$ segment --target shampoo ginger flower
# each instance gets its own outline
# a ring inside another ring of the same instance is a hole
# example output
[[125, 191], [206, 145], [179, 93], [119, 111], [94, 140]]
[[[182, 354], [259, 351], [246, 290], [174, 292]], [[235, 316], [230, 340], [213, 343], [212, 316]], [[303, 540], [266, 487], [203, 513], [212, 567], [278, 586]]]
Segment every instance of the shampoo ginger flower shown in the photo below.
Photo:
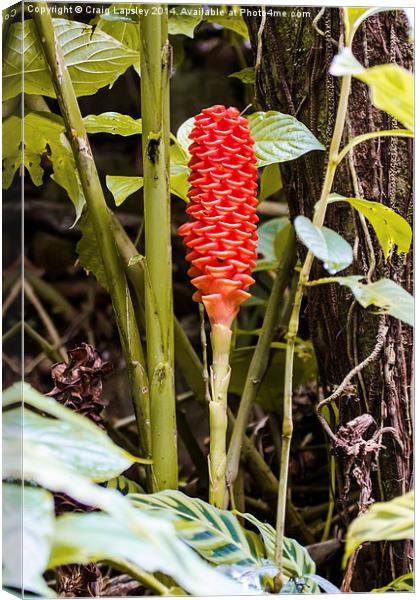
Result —
[[213, 358], [210, 376], [211, 390], [211, 400], [209, 404], [210, 431], [209, 475], [210, 485], [210, 502], [220, 508], [225, 508], [227, 499], [225, 482], [226, 474], [227, 395], [230, 376], [229, 360], [232, 323], [239, 311], [240, 304], [251, 295], [245, 289], [255, 281], [250, 274], [256, 263], [257, 224], [256, 205], [257, 173], [255, 157], [247, 120], [241, 116], [237, 108], [218, 105], [203, 110], [195, 117], [194, 126], [190, 134], [190, 189], [188, 193], [191, 202], [186, 210], [190, 220], [178, 229], [189, 251], [186, 258], [191, 264], [188, 274], [197, 290], [192, 299], [203, 303], [210, 321]]
[[251, 295], [245, 289], [254, 282], [251, 272], [255, 265], [257, 236], [256, 230], [257, 178], [256, 160], [247, 121], [236, 108], [217, 105], [203, 110], [195, 119], [194, 127], [190, 135], [190, 189], [188, 195], [191, 201], [186, 211], [191, 219], [178, 229], [189, 249], [186, 259], [192, 263], [188, 272], [197, 290], [193, 296], [194, 300], [203, 302], [212, 325], [218, 323], [230, 328], [239, 310], [239, 305]]

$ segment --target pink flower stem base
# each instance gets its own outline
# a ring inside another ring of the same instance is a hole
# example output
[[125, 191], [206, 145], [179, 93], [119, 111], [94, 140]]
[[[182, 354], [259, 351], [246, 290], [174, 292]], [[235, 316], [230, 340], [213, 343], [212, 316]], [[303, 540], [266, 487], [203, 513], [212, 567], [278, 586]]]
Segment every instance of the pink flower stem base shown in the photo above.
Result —
[[226, 482], [226, 452], [227, 420], [227, 397], [231, 371], [229, 363], [229, 357], [232, 332], [230, 328], [224, 325], [212, 323], [211, 339], [213, 351], [213, 363], [210, 369], [211, 399], [209, 406], [210, 434], [209, 473], [210, 486], [209, 499], [210, 503], [219, 508], [223, 509], [227, 505]]

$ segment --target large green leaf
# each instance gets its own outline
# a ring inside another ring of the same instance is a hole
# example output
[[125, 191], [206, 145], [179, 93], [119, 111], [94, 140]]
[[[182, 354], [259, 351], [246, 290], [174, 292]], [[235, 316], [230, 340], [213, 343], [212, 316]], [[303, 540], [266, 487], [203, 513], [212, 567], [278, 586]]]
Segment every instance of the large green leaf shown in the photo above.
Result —
[[[215, 23], [238, 34], [245, 39], [249, 38], [248, 29], [243, 18], [240, 13], [240, 8], [237, 6], [221, 6], [216, 9], [218, 14], [205, 16], [205, 20], [210, 23]], [[215, 7], [209, 7], [210, 9]]]
[[340, 202], [346, 202], [352, 206], [367, 218], [375, 231], [384, 254], [386, 260], [389, 256], [393, 245], [397, 245], [397, 253], [408, 252], [411, 246], [412, 234], [411, 228], [407, 221], [390, 208], [378, 202], [370, 201], [358, 198], [346, 198], [337, 194], [332, 194], [329, 199], [329, 203]]
[[383, 64], [364, 70], [355, 76], [369, 85], [372, 97], [372, 103], [378, 108], [388, 113], [407, 128], [413, 131], [414, 127], [414, 78], [412, 73], [405, 69], [397, 65], [391, 64]]
[[92, 134], [101, 133], [108, 133], [125, 137], [142, 133], [142, 119], [134, 119], [130, 116], [114, 112], [107, 112], [97, 115], [88, 115], [83, 119], [87, 132]]
[[3, 438], [10, 441], [22, 437], [23, 443], [30, 442], [36, 442], [47, 455], [64, 460], [67, 467], [95, 481], [103, 481], [115, 477], [128, 468], [135, 462], [144, 462], [118, 447], [104, 432], [88, 419], [81, 416], [60, 404], [56, 400], [44, 396], [26, 384], [22, 385], [15, 384], [4, 394], [6, 404], [12, 400], [16, 402], [24, 400], [26, 404], [30, 405], [51, 415], [56, 418], [49, 418], [22, 408], [16, 408], [5, 413], [3, 419]]
[[187, 154], [189, 158], [189, 147], [192, 142], [189, 138], [189, 136], [194, 126], [195, 117], [190, 117], [183, 123], [181, 125], [177, 131], [176, 138], [178, 143]]
[[[21, 167], [22, 160], [29, 173], [34, 184], [38, 186], [42, 185], [44, 173], [41, 163], [42, 156], [46, 155], [52, 163], [54, 172], [51, 176], [56, 183], [65, 189], [74, 205], [76, 212], [76, 220], [80, 217], [85, 201], [70, 144], [65, 134], [65, 128], [61, 117], [52, 113], [45, 112], [31, 112], [25, 116], [23, 125], [21, 118], [16, 116], [10, 116], [4, 121], [3, 128], [3, 187], [8, 188], [11, 184], [16, 171]], [[25, 134], [23, 158], [22, 156], [22, 135], [23, 127]]]
[[126, 567], [135, 574], [136, 570], [150, 572], [158, 571], [170, 576], [189, 593], [195, 595], [235, 595], [247, 593], [243, 587], [229, 579], [208, 565], [176, 537], [172, 527], [165, 519], [147, 516], [151, 535], [144, 537], [111, 516], [101, 513], [91, 513], [89, 514], [68, 514], [57, 518], [53, 549], [49, 564], [52, 569], [60, 564], [83, 563], [102, 561], [111, 561], [118, 564], [123, 571]]
[[173, 524], [180, 538], [207, 560], [215, 565], [226, 564], [240, 564], [255, 565], [260, 563], [263, 556], [252, 538], [248, 537], [236, 518], [231, 512], [218, 509], [197, 498], [191, 498], [178, 491], [167, 490], [153, 494], [145, 495], [133, 494], [128, 495], [134, 507], [161, 515], [166, 514]]
[[43, 448], [45, 452], [55, 457], [62, 457], [68, 467], [95, 481], [104, 481], [118, 475], [130, 467], [134, 463], [130, 455], [115, 445], [101, 429], [96, 427], [97, 431], [93, 431], [89, 428], [79, 428], [74, 424], [56, 419], [47, 418], [27, 410], [17, 408], [5, 413], [3, 420], [4, 440], [18, 437], [20, 431], [24, 444], [28, 441], [36, 441]]
[[232, 78], [237, 78], [245, 84], [255, 84], [255, 68], [253, 67], [246, 67], [241, 70], [230, 74], [229, 77]]
[[282, 189], [282, 179], [279, 165], [276, 163], [266, 166], [263, 170], [260, 181], [260, 189], [258, 197], [259, 202], [263, 201], [281, 189]]
[[[80, 264], [88, 274], [91, 273], [94, 275], [98, 282], [104, 289], [108, 290], [108, 284], [103, 262], [97, 246], [96, 235], [91, 220], [87, 211], [85, 211], [81, 218], [79, 223], [82, 235], [76, 246], [76, 251], [78, 255]], [[108, 177], [107, 179], [107, 186], [108, 184]]]
[[255, 143], [255, 154], [257, 158], [257, 166], [260, 167], [274, 163], [279, 163], [289, 161], [297, 158], [313, 150], [325, 150], [324, 146], [319, 142], [306, 126], [292, 116], [275, 111], [269, 111], [267, 112], [258, 112], [251, 114], [248, 118], [251, 135]]
[[380, 593], [395, 591], [396, 592], [414, 592], [414, 574], [412, 571], [411, 573], [407, 573], [395, 579], [385, 586], [378, 588], [372, 589], [371, 592]]
[[[119, 42], [99, 29], [83, 23], [65, 19], [53, 19], [56, 34], [77, 95], [81, 96], [94, 94], [102, 87], [113, 84], [118, 77], [129, 67], [138, 61], [138, 53]], [[12, 23], [9, 30], [7, 48], [3, 58], [3, 101], [22, 93], [22, 63], [23, 61], [25, 93], [55, 97], [55, 93], [33, 19], [28, 19], [23, 22]]]
[[139, 69], [140, 53], [139, 55], [140, 45], [140, 35], [138, 22], [138, 17], [135, 13], [129, 13], [136, 10], [136, 4], [132, 3], [118, 3], [110, 6], [107, 13], [102, 14], [93, 20], [91, 24], [96, 24], [97, 27], [107, 34], [113, 37], [119, 42], [130, 49], [138, 52], [138, 62], [135, 68]]
[[414, 534], [414, 492], [412, 491], [387, 502], [378, 502], [370, 506], [366, 513], [358, 517], [351, 523], [347, 533], [344, 557], [342, 562], [345, 564], [352, 553], [364, 542], [387, 541], [403, 540], [413, 538]]
[[56, 596], [54, 592], [48, 587], [42, 576], [47, 567], [54, 527], [54, 502], [52, 494], [40, 488], [4, 483], [2, 488], [3, 510], [3, 585], [22, 591], [31, 592], [46, 597]]
[[[141, 189], [144, 183], [143, 177], [133, 176], [120, 176], [106, 175], [106, 185], [113, 195], [116, 206], [120, 206], [127, 198]], [[171, 165], [170, 184], [170, 192], [179, 197], [186, 202], [189, 201], [187, 194], [189, 188], [188, 177], [189, 172], [188, 168], [182, 165]]]
[[120, 206], [127, 198], [143, 188], [143, 177], [131, 176], [120, 176], [106, 175], [106, 186], [113, 195], [116, 206]]
[[194, 31], [196, 27], [202, 20], [202, 9], [201, 4], [197, 5], [181, 5], [172, 5], [169, 9], [168, 32], [173, 35], [182, 34], [192, 38], [194, 37]]
[[[284, 537], [283, 542], [283, 571], [285, 576], [292, 578], [301, 578], [307, 575], [315, 573], [316, 568], [314, 562], [306, 549], [293, 539]], [[275, 563], [275, 549], [276, 531], [270, 524], [259, 520], [251, 514], [247, 513], [237, 513], [257, 528], [263, 538], [267, 558]], [[308, 584], [314, 592], [316, 590], [316, 586], [313, 582]]]
[[257, 252], [260, 258], [258, 258], [254, 272], [270, 269], [275, 269], [282, 257], [284, 250], [284, 245], [288, 238], [288, 232], [292, 226], [288, 217], [281, 217], [271, 219], [259, 226], [258, 231]]
[[315, 256], [322, 261], [326, 270], [333, 274], [348, 267], [351, 263], [353, 258], [352, 248], [349, 243], [336, 232], [324, 226], [320, 227], [316, 226], [306, 216], [297, 216], [294, 222], [294, 226], [298, 237]]
[[356, 299], [364, 308], [373, 305], [381, 309], [381, 313], [388, 314], [407, 323], [412, 326], [414, 325], [414, 299], [409, 292], [393, 281], [389, 279], [384, 278], [369, 284], [364, 284], [360, 282], [361, 276], [349, 276], [345, 277], [329, 278], [329, 280], [336, 281], [341, 285], [349, 287], [352, 291]]
[[170, 192], [180, 198], [186, 202], [190, 202], [187, 194], [190, 186], [188, 181], [189, 171], [188, 167], [181, 165], [171, 165], [170, 172]]
[[392, 64], [384, 64], [365, 69], [356, 59], [349, 48], [344, 48], [335, 56], [330, 69], [331, 74], [336, 76], [351, 75], [369, 85], [373, 104], [379, 109], [385, 111], [410, 130], [414, 130], [414, 77], [412, 73], [398, 65]]

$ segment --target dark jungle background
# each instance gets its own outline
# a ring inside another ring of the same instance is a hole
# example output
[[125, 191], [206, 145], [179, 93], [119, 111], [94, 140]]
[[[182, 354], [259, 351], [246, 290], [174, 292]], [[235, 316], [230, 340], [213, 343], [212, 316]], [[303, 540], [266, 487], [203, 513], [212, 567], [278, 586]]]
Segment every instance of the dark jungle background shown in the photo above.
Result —
[[[69, 351], [85, 343], [91, 345], [111, 367], [103, 368], [103, 390], [98, 399], [82, 408], [85, 413], [98, 415], [98, 420], [118, 443], [130, 450], [135, 444], [135, 426], [116, 326], [107, 292], [78, 265], [76, 247], [81, 235], [79, 225], [74, 225], [74, 210], [64, 190], [48, 177], [52, 170], [46, 154], [44, 184], [38, 188], [25, 175], [22, 192], [19, 177], [3, 195], [3, 332], [3, 385], [7, 387], [23, 375], [34, 388], [46, 393], [54, 388], [51, 365], [60, 361], [60, 347]], [[305, 18], [267, 18], [262, 65], [255, 87], [228, 76], [254, 63], [259, 17], [246, 18], [250, 41], [214, 23], [200, 23], [192, 39], [182, 35], [172, 36], [174, 67], [171, 83], [171, 129], [174, 133], [187, 118], [214, 104], [235, 105], [241, 110], [277, 110], [297, 115], [326, 146], [330, 138], [337, 97], [337, 84], [327, 72], [343, 27], [338, 9], [304, 8]], [[294, 430], [289, 475], [289, 496], [303, 521], [286, 523], [286, 533], [309, 547], [319, 573], [340, 586], [342, 542], [346, 525], [357, 515], [359, 490], [353, 479], [348, 494], [339, 485], [334, 496], [329, 542], [322, 539], [330, 504], [330, 459], [326, 438], [313, 409], [319, 391], [338, 384], [349, 368], [342, 334], [350, 301], [329, 287], [312, 292], [304, 302], [299, 333], [313, 359], [295, 387], [293, 401]], [[403, 492], [411, 481], [411, 441], [409, 417], [399, 418], [407, 407], [411, 379], [412, 343], [410, 329], [391, 319], [384, 357], [364, 374], [368, 407], [376, 419], [381, 412], [393, 427], [398, 427], [404, 450], [388, 439], [381, 460], [369, 473], [377, 499], [387, 499]], [[412, 215], [412, 151], [410, 141], [385, 140], [355, 153], [356, 178], [366, 197], [391, 198], [391, 203], [409, 221]], [[144, 252], [142, 206], [142, 192], [133, 195], [118, 209], [105, 185], [105, 174], [138, 175], [142, 173], [141, 138], [100, 134], [89, 136], [108, 202], [140, 252]], [[183, 492], [206, 499], [208, 430], [206, 412], [189, 391], [181, 374], [177, 373], [180, 480]], [[314, 153], [281, 167], [282, 186], [263, 202], [258, 209], [261, 224], [272, 217], [310, 213], [322, 183], [323, 153]], [[355, 41], [355, 56], [370, 64], [395, 61], [410, 68], [413, 48], [407, 43], [405, 15], [392, 12], [372, 17], [361, 29]], [[173, 195], [172, 206], [174, 312], [197, 351], [201, 352], [198, 307], [192, 300], [184, 248], [176, 230], [185, 219], [185, 202]], [[278, 472], [279, 441], [278, 380], [280, 366], [273, 351], [264, 381], [268, 401], [253, 406], [247, 430], [274, 473]], [[362, 592], [385, 583], [405, 571], [412, 551], [406, 544], [385, 543], [360, 553], [351, 589]], [[139, 77], [132, 67], [114, 83], [113, 87], [79, 99], [82, 115], [114, 111], [139, 118]], [[368, 121], [378, 128], [391, 118], [372, 109], [365, 89], [356, 81], [352, 93], [348, 118], [350, 129], [356, 134]], [[275, 525], [275, 497], [265, 494], [245, 470], [243, 508]], [[360, 356], [364, 356], [376, 334], [374, 318], [356, 307], [351, 329]], [[253, 332], [262, 322], [264, 303], [240, 314], [238, 329], [252, 331], [238, 336], [238, 346], [249, 347], [255, 343]], [[46, 356], [34, 334], [24, 333], [23, 346], [18, 325], [21, 317], [22, 288], [19, 282], [22, 270], [28, 284], [23, 306], [25, 322], [54, 345], [54, 355]], [[377, 272], [392, 272], [408, 290], [412, 287], [411, 255], [403, 261], [395, 255], [388, 266], [378, 263]], [[345, 398], [337, 421], [344, 423], [358, 415], [358, 403]], [[262, 273], [252, 291], [258, 299], [267, 299], [272, 282]], [[330, 225], [345, 233], [349, 228], [349, 219], [333, 211]], [[351, 193], [354, 181], [344, 167], [339, 176], [343, 188]], [[230, 400], [233, 410], [237, 405], [241, 381], [232, 382]], [[249, 359], [245, 350], [238, 358], [239, 371], [245, 374]], [[366, 269], [366, 253], [362, 233], [357, 230], [362, 248], [359, 264]], [[343, 479], [347, 464], [340, 458], [337, 465]], [[86, 580], [73, 594], [87, 593]], [[56, 101], [47, 99], [49, 107], [57, 112]], [[89, 23], [91, 17], [83, 14], [76, 17]], [[129, 476], [137, 478], [134, 467]]]

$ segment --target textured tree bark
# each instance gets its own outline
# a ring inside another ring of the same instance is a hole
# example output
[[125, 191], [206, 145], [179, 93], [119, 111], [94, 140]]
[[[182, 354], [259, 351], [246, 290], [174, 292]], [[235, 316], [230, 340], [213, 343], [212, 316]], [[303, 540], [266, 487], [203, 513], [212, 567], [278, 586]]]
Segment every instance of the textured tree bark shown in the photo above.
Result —
[[[369, 497], [370, 478], [373, 486], [372, 495], [375, 500], [388, 500], [410, 489], [412, 474], [412, 431], [411, 404], [413, 360], [411, 327], [392, 318], [378, 316], [358, 305], [346, 289], [333, 285], [310, 287], [307, 296], [307, 307], [300, 316], [308, 323], [318, 360], [320, 382], [325, 397], [333, 392], [350, 370], [379, 347], [378, 357], [355, 379], [338, 400], [339, 420], [335, 425], [335, 431], [360, 415], [368, 413], [375, 419], [374, 428], [393, 427], [397, 431], [396, 438], [389, 434], [384, 434], [376, 470], [372, 456], [360, 462], [361, 472], [354, 469], [345, 454], [338, 450], [338, 506], [344, 527], [349, 521], [346, 487], [361, 488], [361, 508]], [[343, 32], [342, 16], [337, 8], [304, 8], [311, 17], [268, 17], [260, 34], [261, 17], [245, 17], [249, 29], [254, 58], [258, 57], [258, 43], [262, 44], [261, 62], [256, 65], [256, 109], [281, 111], [293, 115], [305, 124], [328, 147], [332, 133], [338, 97], [339, 81], [328, 74], [329, 66], [338, 49], [338, 42]], [[360, 144], [339, 168], [333, 190], [343, 195], [356, 196], [386, 204], [411, 222], [413, 206], [412, 140], [397, 138], [381, 138]], [[370, 274], [374, 280], [387, 276], [412, 292], [412, 252], [398, 256], [394, 250], [386, 263], [371, 226], [366, 226], [352, 209], [334, 205], [329, 208], [326, 225], [336, 230], [355, 246], [354, 264], [342, 274]], [[413, 50], [408, 38], [407, 24], [403, 11], [383, 13], [369, 18], [357, 32], [353, 46], [355, 56], [365, 67], [390, 62], [412, 68]], [[354, 573], [349, 578], [352, 591], [366, 591], [387, 583], [410, 569], [412, 546], [405, 543], [372, 544], [362, 549], [354, 563]], [[325, 165], [325, 153], [313, 152], [298, 160], [280, 166], [291, 217], [302, 213], [312, 218], [314, 205], [319, 197]], [[345, 135], [347, 139], [368, 131], [400, 127], [394, 119], [371, 106], [367, 85], [353, 80]], [[318, 261], [313, 270], [312, 279], [326, 275]], [[386, 337], [382, 346], [377, 341], [378, 333]], [[305, 253], [304, 248], [300, 247], [301, 258]]]

